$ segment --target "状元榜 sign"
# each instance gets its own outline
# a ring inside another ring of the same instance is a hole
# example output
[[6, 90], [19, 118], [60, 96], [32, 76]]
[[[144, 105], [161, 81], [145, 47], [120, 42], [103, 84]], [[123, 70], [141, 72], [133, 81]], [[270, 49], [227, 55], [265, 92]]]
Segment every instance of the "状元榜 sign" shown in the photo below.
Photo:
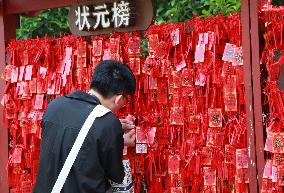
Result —
[[154, 13], [154, 8], [152, 0], [96, 0], [83, 3], [75, 4], [70, 8], [68, 20], [71, 32], [76, 35], [83, 36], [102, 34], [107, 34], [113, 31], [117, 31], [121, 32], [126, 31], [133, 31], [144, 30], [148, 28], [151, 23], [153, 19]]

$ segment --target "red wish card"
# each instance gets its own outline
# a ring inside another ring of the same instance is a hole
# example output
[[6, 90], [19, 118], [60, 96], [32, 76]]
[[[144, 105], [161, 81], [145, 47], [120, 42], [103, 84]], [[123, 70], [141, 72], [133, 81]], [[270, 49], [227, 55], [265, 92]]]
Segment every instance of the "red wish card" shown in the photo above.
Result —
[[169, 155], [168, 162], [168, 173], [171, 174], [179, 174], [180, 172], [180, 159], [179, 155]]
[[209, 123], [209, 127], [222, 127], [222, 109], [218, 108], [214, 108], [212, 109], [208, 109]]

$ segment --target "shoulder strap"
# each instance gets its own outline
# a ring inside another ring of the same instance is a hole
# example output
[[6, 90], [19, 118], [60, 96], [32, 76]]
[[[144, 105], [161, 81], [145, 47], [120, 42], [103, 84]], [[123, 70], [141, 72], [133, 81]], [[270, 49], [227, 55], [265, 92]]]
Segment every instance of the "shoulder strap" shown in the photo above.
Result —
[[110, 112], [110, 110], [101, 105], [97, 105], [92, 111], [84, 123], [77, 137], [73, 146], [68, 155], [61, 171], [56, 181], [55, 185], [54, 185], [51, 193], [60, 193], [61, 189], [62, 189], [68, 175], [76, 158], [83, 143], [94, 121], [97, 117], [101, 117], [105, 115], [106, 113]]

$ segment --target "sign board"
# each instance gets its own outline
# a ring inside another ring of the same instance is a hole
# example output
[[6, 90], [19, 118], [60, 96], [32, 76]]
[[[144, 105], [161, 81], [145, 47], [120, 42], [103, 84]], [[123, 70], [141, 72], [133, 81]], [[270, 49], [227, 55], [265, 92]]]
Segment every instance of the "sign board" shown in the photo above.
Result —
[[76, 35], [81, 36], [96, 35], [103, 34], [107, 34], [116, 31], [120, 32], [146, 30], [152, 22], [154, 15], [154, 8], [152, 0], [96, 0], [83, 3], [79, 3], [74, 5], [70, 8], [68, 20], [71, 32]]

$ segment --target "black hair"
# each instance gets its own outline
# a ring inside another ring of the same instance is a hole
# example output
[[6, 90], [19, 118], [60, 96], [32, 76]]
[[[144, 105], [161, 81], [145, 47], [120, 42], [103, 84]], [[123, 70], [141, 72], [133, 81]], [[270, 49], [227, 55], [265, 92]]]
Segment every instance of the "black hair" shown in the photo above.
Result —
[[118, 94], [129, 95], [133, 95], [135, 91], [136, 85], [136, 80], [134, 75], [130, 68], [126, 65], [118, 61], [110, 60], [104, 60], [99, 63], [95, 68], [93, 74], [92, 81], [90, 87], [101, 94], [104, 98], [108, 98], [113, 96], [114, 95]]

